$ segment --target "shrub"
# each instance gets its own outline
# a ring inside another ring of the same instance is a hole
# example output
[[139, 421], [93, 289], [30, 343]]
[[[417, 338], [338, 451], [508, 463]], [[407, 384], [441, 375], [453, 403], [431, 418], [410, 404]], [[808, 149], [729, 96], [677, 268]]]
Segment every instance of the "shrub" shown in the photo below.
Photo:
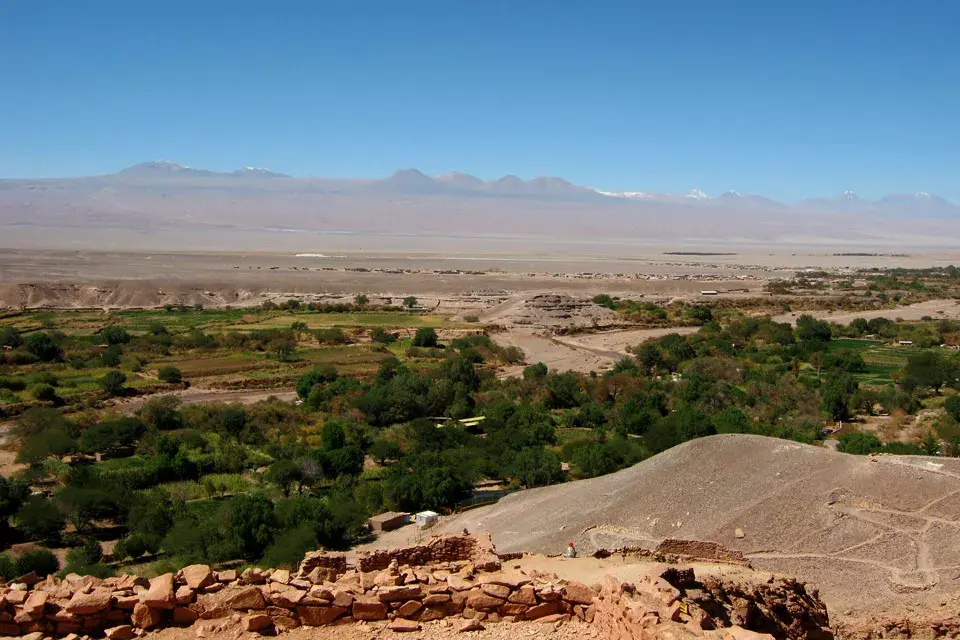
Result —
[[50, 551], [43, 548], [38, 548], [26, 552], [16, 557], [14, 563], [17, 576], [24, 575], [34, 571], [39, 577], [44, 578], [49, 575], [57, 572], [60, 568], [59, 559]]
[[839, 438], [838, 450], [845, 453], [864, 455], [871, 453], [879, 452], [883, 447], [882, 443], [874, 434], [866, 433], [842, 433]]
[[322, 329], [316, 331], [314, 335], [319, 343], [324, 344], [347, 344], [349, 341], [343, 330], [335, 326], [334, 328]]
[[475, 323], [479, 322], [479, 317], [476, 315], [467, 315], [463, 318], [465, 322], [470, 323]]
[[293, 529], [287, 530], [279, 534], [273, 543], [266, 551], [261, 561], [263, 565], [273, 567], [286, 567], [291, 568], [303, 559], [307, 552], [315, 549], [319, 546], [316, 533], [311, 525], [303, 524]]
[[6, 389], [14, 392], [26, 390], [27, 384], [25, 379], [18, 377], [0, 376], [0, 389]]
[[537, 362], [524, 368], [523, 373], [523, 378], [526, 380], [534, 380], [541, 379], [547, 376], [548, 372], [547, 365], [541, 362]]
[[33, 385], [31, 391], [35, 399], [42, 402], [56, 402], [59, 398], [54, 387], [49, 384], [43, 383]]
[[120, 365], [122, 361], [122, 357], [123, 353], [122, 348], [118, 345], [112, 345], [106, 348], [101, 355], [101, 361], [104, 366], [111, 367], [115, 367]]
[[10, 556], [4, 555], [0, 555], [0, 580], [11, 581], [17, 577], [18, 577], [14, 560]]
[[125, 390], [124, 385], [127, 379], [125, 374], [119, 371], [109, 371], [100, 382], [101, 387], [108, 395], [112, 396], [121, 395]]
[[370, 331], [371, 341], [382, 344], [391, 344], [397, 341], [398, 335], [387, 331], [380, 327], [376, 327]]
[[182, 381], [182, 372], [176, 367], [168, 365], [158, 368], [158, 379], [163, 382], [171, 384], [180, 384]]
[[86, 538], [81, 546], [70, 550], [67, 554], [68, 567], [86, 566], [98, 563], [102, 559], [103, 553], [101, 543], [94, 538]]
[[13, 327], [5, 326], [0, 331], [0, 345], [14, 349], [20, 347], [23, 341], [18, 330]]
[[954, 418], [954, 420], [960, 421], [960, 395], [955, 395], [950, 397], [946, 400], [944, 405], [945, 409], [950, 416]]

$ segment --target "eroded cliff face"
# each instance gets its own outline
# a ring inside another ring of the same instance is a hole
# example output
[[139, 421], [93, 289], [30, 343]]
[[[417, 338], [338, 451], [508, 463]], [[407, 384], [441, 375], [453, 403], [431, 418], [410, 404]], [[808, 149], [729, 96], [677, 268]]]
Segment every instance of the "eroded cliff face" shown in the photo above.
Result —
[[343, 554], [310, 553], [297, 571], [261, 569], [215, 571], [207, 565], [195, 565], [148, 580], [130, 575], [105, 579], [71, 574], [65, 578], [26, 576], [0, 589], [0, 635], [39, 638], [85, 634], [123, 640], [151, 629], [199, 624], [207, 620], [220, 620], [251, 632], [274, 633], [302, 626], [315, 627], [377, 621], [397, 631], [416, 630], [434, 621], [456, 616], [465, 629], [501, 622], [544, 622], [556, 624], [574, 620], [597, 629], [603, 636], [617, 639], [715, 637], [749, 640], [762, 633], [769, 637], [818, 640], [832, 637], [826, 610], [816, 592], [793, 580], [780, 580], [752, 583], [725, 581], [710, 576], [700, 580], [692, 568], [676, 565], [650, 563], [646, 575], [631, 583], [608, 577], [603, 584], [589, 585], [538, 571], [521, 571], [497, 555], [488, 536], [441, 536], [415, 547], [358, 553], [349, 563]]

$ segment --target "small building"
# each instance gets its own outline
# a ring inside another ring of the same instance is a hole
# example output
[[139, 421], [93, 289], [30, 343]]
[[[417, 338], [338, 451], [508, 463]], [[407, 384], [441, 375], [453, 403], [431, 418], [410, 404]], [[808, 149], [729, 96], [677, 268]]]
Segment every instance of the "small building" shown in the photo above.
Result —
[[912, 346], [914, 345], [914, 341], [910, 340], [899, 340], [898, 343], [901, 346]]
[[420, 512], [415, 515], [415, 522], [419, 528], [424, 529], [429, 528], [437, 524], [439, 520], [439, 514], [430, 510]]
[[401, 527], [409, 523], [410, 514], [405, 512], [385, 512], [372, 517], [368, 519], [368, 524], [373, 532], [384, 532], [393, 530]]
[[719, 291], [715, 290], [702, 290], [699, 294], [706, 296], [714, 296], [719, 295]]

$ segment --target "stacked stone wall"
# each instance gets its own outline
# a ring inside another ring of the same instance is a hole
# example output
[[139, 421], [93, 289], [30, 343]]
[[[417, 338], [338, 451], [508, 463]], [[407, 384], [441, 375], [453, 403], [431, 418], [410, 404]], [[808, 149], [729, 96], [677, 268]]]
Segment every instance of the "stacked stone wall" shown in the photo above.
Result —
[[309, 554], [298, 571], [257, 569], [216, 571], [205, 565], [195, 565], [148, 580], [132, 576], [102, 579], [78, 575], [40, 580], [31, 575], [0, 589], [0, 636], [15, 636], [41, 640], [45, 637], [86, 636], [128, 640], [146, 630], [221, 621], [215, 629], [231, 623], [251, 632], [274, 633], [295, 628], [382, 621], [395, 631], [415, 631], [423, 625], [449, 617], [460, 617], [465, 630], [489, 623], [530, 621], [556, 624], [574, 620], [595, 625], [607, 636], [624, 640], [667, 636], [733, 634], [733, 640], [753, 640], [749, 630], [778, 638], [821, 640], [829, 636], [826, 612], [815, 593], [809, 595], [801, 583], [780, 581], [753, 588], [711, 580], [698, 581], [692, 570], [653, 564], [650, 575], [634, 584], [609, 579], [601, 586], [563, 580], [552, 574], [504, 569], [486, 536], [447, 536], [410, 548], [360, 554], [352, 568], [343, 554]]

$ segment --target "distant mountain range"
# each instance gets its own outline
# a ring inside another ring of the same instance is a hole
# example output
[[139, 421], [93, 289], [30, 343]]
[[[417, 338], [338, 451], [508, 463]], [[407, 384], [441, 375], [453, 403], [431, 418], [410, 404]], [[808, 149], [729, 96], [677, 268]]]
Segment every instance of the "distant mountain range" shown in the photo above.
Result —
[[[163, 161], [140, 163], [113, 174], [88, 177], [0, 180], [0, 236], [28, 232], [43, 241], [54, 236], [39, 229], [69, 230], [70, 239], [99, 230], [123, 230], [151, 241], [163, 234], [190, 239], [201, 238], [194, 231], [205, 230], [227, 239], [231, 234], [289, 233], [426, 234], [435, 237], [528, 237], [563, 239], [612, 239], [618, 242], [744, 243], [843, 244], [858, 246], [902, 246], [909, 241], [921, 246], [950, 246], [960, 227], [960, 207], [940, 197], [924, 193], [890, 195], [874, 201], [859, 198], [852, 190], [831, 198], [811, 198], [792, 205], [732, 190], [712, 196], [696, 188], [683, 195], [640, 191], [611, 192], [573, 184], [559, 177], [538, 177], [527, 181], [511, 174], [491, 181], [456, 172], [433, 176], [409, 167], [382, 179], [298, 178], [262, 168], [247, 167], [226, 173]], [[225, 239], [223, 248], [238, 248]]]
[[[405, 168], [384, 179], [356, 179], [343, 181], [355, 189], [410, 194], [498, 196], [596, 201], [605, 198], [638, 201], [721, 203], [728, 206], [768, 207], [779, 210], [790, 208], [798, 210], [846, 212], [875, 212], [891, 214], [912, 214], [938, 217], [960, 215], [960, 208], [941, 197], [925, 193], [888, 195], [876, 201], [859, 199], [855, 191], [849, 190], [833, 198], [811, 198], [791, 206], [759, 195], [745, 194], [730, 190], [713, 197], [696, 188], [685, 194], [673, 194], [650, 192], [611, 192], [573, 184], [559, 177], [541, 177], [525, 180], [511, 174], [495, 180], [485, 181], [473, 175], [456, 172], [430, 176], [414, 168]], [[285, 178], [304, 186], [337, 183], [335, 179], [311, 178], [297, 178], [263, 168], [246, 167], [230, 172], [218, 172], [191, 167], [164, 160], [136, 164], [120, 171], [115, 176], [129, 178]]]

